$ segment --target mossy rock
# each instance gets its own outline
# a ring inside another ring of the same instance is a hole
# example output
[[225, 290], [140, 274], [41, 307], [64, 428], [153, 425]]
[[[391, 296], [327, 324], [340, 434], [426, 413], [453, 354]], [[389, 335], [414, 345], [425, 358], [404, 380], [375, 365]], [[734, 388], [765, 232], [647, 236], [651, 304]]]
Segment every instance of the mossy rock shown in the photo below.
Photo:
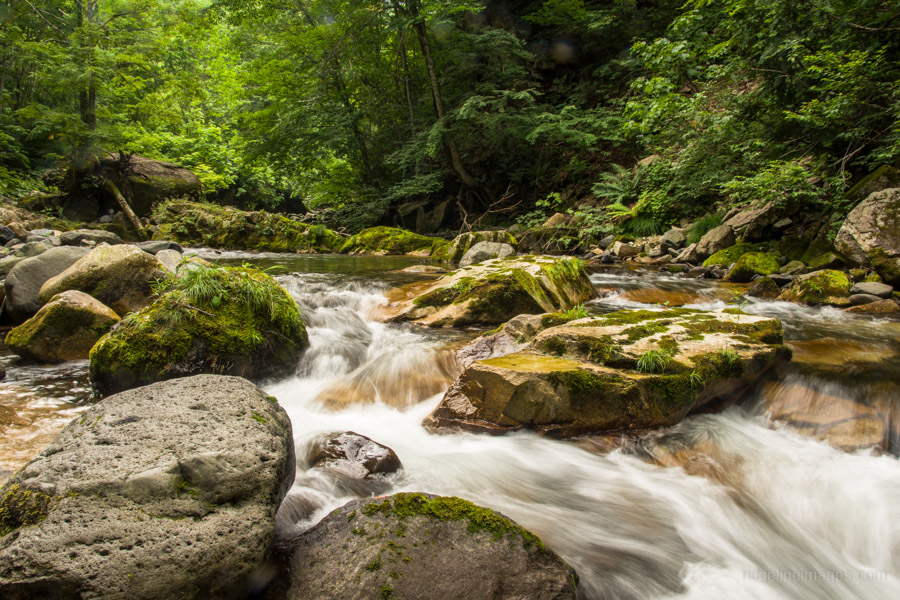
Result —
[[412, 321], [431, 326], [498, 325], [519, 314], [537, 314], [571, 309], [593, 297], [594, 291], [582, 262], [578, 259], [564, 259], [549, 257], [525, 256], [493, 259], [449, 273], [418, 292], [413, 299], [408, 299], [404, 289], [397, 294], [404, 298], [389, 309], [389, 319], [397, 321]]
[[9, 332], [5, 342], [12, 351], [21, 356], [45, 362], [62, 362], [72, 360], [87, 359], [91, 349], [100, 338], [116, 323], [120, 320], [116, 313], [89, 295], [78, 291], [70, 290], [55, 296], [31, 318]]
[[760, 252], [764, 249], [764, 245], [758, 244], [740, 243], [719, 251], [712, 255], [703, 262], [703, 267], [720, 266], [726, 267], [735, 263], [745, 254], [751, 252]]
[[769, 253], [753, 252], [747, 252], [740, 257], [728, 273], [725, 278], [728, 281], [739, 283], [746, 283], [751, 281], [757, 275], [767, 276], [779, 272], [780, 266], [777, 257]]
[[835, 270], [822, 270], [797, 277], [779, 296], [778, 300], [797, 302], [807, 304], [828, 304], [838, 306], [846, 306], [850, 304], [849, 293], [852, 283], [845, 273]]
[[346, 239], [321, 225], [311, 225], [290, 219], [282, 215], [261, 211], [249, 212], [230, 207], [180, 200], [163, 203], [154, 210], [154, 218], [158, 225], [158, 231], [153, 235], [153, 240], [173, 240], [185, 245], [230, 249], [278, 252], [326, 253], [338, 252]]
[[[554, 438], [623, 430], [671, 426], [692, 412], [721, 409], [777, 364], [790, 358], [790, 351], [784, 345], [780, 321], [734, 311], [711, 313], [688, 309], [671, 309], [662, 311], [632, 310], [578, 319], [537, 332], [526, 349], [502, 356], [478, 360], [470, 363], [423, 425], [433, 432], [460, 430], [495, 434], [527, 428]], [[490, 348], [490, 340], [477, 342]]]
[[806, 239], [795, 236], [785, 236], [779, 243], [778, 249], [783, 256], [787, 257], [789, 261], [801, 261], [810, 246], [810, 241]]
[[471, 247], [480, 242], [485, 242], [504, 243], [516, 248], [518, 243], [515, 237], [510, 232], [500, 230], [498, 231], [484, 231], [464, 233], [458, 236], [448, 243], [439, 245], [431, 255], [432, 260], [440, 262], [457, 264]]
[[753, 282], [745, 295], [751, 297], [767, 299], [775, 299], [780, 295], [781, 291], [780, 287], [774, 280], [769, 277], [763, 277]]
[[272, 583], [272, 588], [283, 591], [284, 598], [465, 598], [473, 600], [491, 600], [498, 597], [567, 600], [576, 599], [577, 574], [534, 535], [501, 514], [460, 498], [435, 496], [418, 493], [400, 493], [391, 496], [352, 502], [334, 511], [313, 528], [294, 539], [284, 551], [286, 566]]
[[[204, 373], [238, 376], [257, 381], [269, 377], [280, 377], [293, 373], [303, 350], [309, 345], [306, 330], [295, 301], [273, 278], [257, 270], [241, 267], [231, 268], [198, 265], [172, 283], [172, 287], [146, 308], [125, 318], [95, 345], [90, 354], [90, 379], [96, 390], [105, 395], [158, 381]], [[194, 283], [199, 280], [214, 281], [212, 293], [207, 293]]]
[[380, 226], [365, 229], [350, 238], [340, 246], [339, 253], [346, 253], [399, 255], [416, 253], [428, 255], [447, 242], [439, 238], [425, 236], [403, 229], [391, 227]]
[[847, 265], [843, 257], [836, 253], [832, 245], [823, 241], [814, 241], [809, 246], [800, 259], [804, 263], [808, 266], [810, 270], [832, 269], [841, 267]]

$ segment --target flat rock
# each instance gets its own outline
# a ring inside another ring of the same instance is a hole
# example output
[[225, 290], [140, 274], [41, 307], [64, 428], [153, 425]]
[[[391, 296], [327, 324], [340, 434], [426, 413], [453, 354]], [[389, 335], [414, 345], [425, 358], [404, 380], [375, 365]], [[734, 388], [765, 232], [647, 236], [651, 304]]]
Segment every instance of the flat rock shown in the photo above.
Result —
[[183, 247], [178, 243], [173, 241], [163, 240], [153, 240], [151, 241], [140, 242], [132, 244], [136, 247], [148, 253], [155, 255], [164, 250], [174, 250], [183, 253]]
[[890, 314], [900, 312], [900, 306], [892, 299], [879, 299], [878, 301], [861, 305], [853, 306], [844, 310], [845, 312], [875, 314]]
[[112, 396], [94, 405], [66, 427], [46, 450], [15, 474], [0, 490], [0, 596], [7, 598], [103, 598], [109, 600], [154, 600], [162, 598], [211, 599], [245, 598], [247, 579], [263, 564], [273, 540], [275, 511], [293, 481], [295, 470], [291, 423], [275, 400], [240, 378], [203, 375], [155, 384]]
[[883, 300], [879, 296], [863, 293], [857, 293], [851, 295], [849, 299], [852, 306], [857, 306], [862, 305], [869, 304]]
[[883, 298], [890, 298], [894, 290], [893, 286], [877, 282], [860, 282], [854, 284], [850, 290], [850, 294], [867, 294]]
[[439, 598], [443, 600], [481, 600], [510, 599], [559, 600], [576, 598], [575, 572], [535, 536], [500, 514], [457, 498], [405, 493], [385, 498], [352, 502], [335, 511], [313, 528], [282, 547], [283, 569], [265, 597], [270, 600], [300, 600], [332, 598], [367, 600], [375, 598]]

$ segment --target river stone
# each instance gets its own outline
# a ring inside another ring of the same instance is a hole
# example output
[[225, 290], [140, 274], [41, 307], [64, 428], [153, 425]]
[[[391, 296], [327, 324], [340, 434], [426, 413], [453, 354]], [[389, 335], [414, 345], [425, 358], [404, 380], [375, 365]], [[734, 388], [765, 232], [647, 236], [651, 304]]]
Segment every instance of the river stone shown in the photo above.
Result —
[[63, 245], [72, 246], [80, 246], [85, 241], [93, 242], [95, 244], [106, 243], [112, 245], [123, 244], [122, 240], [117, 234], [103, 230], [97, 230], [80, 229], [76, 230], [64, 232], [59, 236]]
[[485, 241], [476, 243], [467, 251], [460, 261], [459, 266], [464, 267], [483, 262], [495, 258], [503, 258], [516, 255], [515, 249], [509, 244]]
[[103, 246], [94, 249], [63, 272], [44, 283], [40, 291], [40, 300], [45, 302], [57, 294], [70, 289], [82, 291], [94, 297], [122, 316], [147, 306], [153, 293], [151, 286], [157, 280], [165, 277], [166, 273], [165, 267], [153, 256], [127, 244], [112, 246]]
[[882, 298], [871, 294], [861, 293], [857, 293], [851, 295], [849, 299], [852, 306], [856, 306], [868, 304], [882, 300]]
[[91, 349], [99, 339], [104, 334], [120, 319], [113, 311], [90, 296], [78, 291], [70, 290], [55, 296], [31, 318], [9, 332], [5, 342], [12, 351], [21, 356], [52, 363], [74, 360], [87, 359]]
[[268, 600], [302, 600], [339, 597], [343, 600], [369, 600], [375, 598], [439, 598], [443, 600], [479, 600], [510, 599], [559, 600], [576, 598], [576, 577], [574, 571], [535, 536], [500, 514], [458, 498], [402, 493], [385, 498], [350, 502], [332, 513], [313, 528], [285, 545], [281, 572], [266, 596]]
[[877, 301], [865, 304], [855, 306], [845, 309], [845, 312], [875, 314], [890, 314], [900, 312], [900, 307], [894, 299], [879, 299]]
[[784, 289], [778, 298], [779, 300], [797, 302], [807, 304], [829, 304], [837, 306], [846, 306], [850, 304], [849, 295], [851, 284], [846, 274], [840, 271], [832, 270], [823, 270], [798, 276]]
[[311, 443], [308, 450], [306, 460], [310, 468], [324, 469], [354, 479], [368, 479], [378, 475], [394, 473], [402, 468], [401, 461], [393, 450], [355, 432], [345, 432], [318, 436]]
[[159, 260], [169, 273], [176, 273], [183, 259], [183, 253], [170, 249], [164, 249], [155, 254], [157, 260]]
[[383, 310], [382, 319], [394, 321], [411, 321], [430, 326], [498, 325], [519, 314], [536, 314], [570, 309], [594, 297], [593, 287], [581, 261], [547, 256], [519, 256], [493, 259], [452, 272], [432, 282], [410, 284], [389, 293], [390, 305]]
[[7, 311], [14, 321], [20, 323], [33, 316], [44, 303], [39, 299], [39, 292], [46, 281], [64, 271], [88, 253], [87, 249], [72, 247], [58, 247], [49, 250], [37, 256], [25, 259], [14, 266], [9, 273], [4, 284], [6, 295], [6, 307]]
[[790, 351], [784, 347], [780, 321], [741, 313], [709, 313], [681, 308], [658, 311], [621, 311], [597, 317], [588, 317], [542, 330], [526, 349], [505, 356], [476, 361], [466, 368], [423, 424], [430, 432], [466, 431], [495, 434], [531, 428], [543, 435], [562, 438], [609, 431], [673, 426], [690, 413], [724, 408], [774, 366], [790, 357]]
[[695, 264], [701, 260], [697, 251], [698, 243], [692, 243], [674, 257], [675, 262], [684, 263]]
[[751, 297], [766, 299], [776, 299], [781, 292], [780, 287], [772, 277], [761, 277], [751, 284], [745, 295]]
[[14, 231], [8, 227], [4, 225], [0, 225], [0, 245], [4, 245], [17, 237]]
[[679, 228], [672, 228], [665, 233], [664, 233], [660, 241], [661, 246], [663, 250], [683, 248], [687, 240], [684, 230]]
[[636, 256], [641, 253], [641, 248], [630, 244], [618, 241], [612, 245], [612, 253], [619, 258], [628, 258]]
[[900, 285], [900, 188], [891, 188], [872, 193], [848, 214], [835, 239], [835, 247], [842, 255], [856, 265], [873, 266], [885, 282], [891, 285]]
[[49, 250], [51, 246], [45, 239], [41, 241], [37, 241], [27, 242], [20, 248], [16, 251], [16, 255], [26, 258], [37, 256]]
[[[735, 234], [731, 226], [724, 224], [711, 230], [704, 235], [698, 243], [695, 250], [698, 260], [704, 260], [717, 252], [735, 245], [736, 239]], [[680, 256], [677, 260], [681, 261]]]
[[882, 298], [890, 298], [894, 290], [893, 286], [877, 282], [860, 282], [854, 284], [850, 291], [851, 294], [868, 294]]
[[164, 250], [174, 250], [183, 253], [183, 249], [181, 245], [174, 241], [160, 240], [153, 240], [151, 241], [140, 242], [132, 244], [136, 247], [148, 253], [155, 255]]
[[499, 230], [497, 231], [488, 231], [468, 232], [459, 235], [447, 244], [440, 247], [431, 255], [431, 259], [439, 262], [458, 263], [471, 248], [481, 242], [490, 242], [507, 244], [515, 249], [519, 245], [516, 239], [510, 232]]
[[0, 491], [0, 597], [126, 600], [173, 598], [217, 599], [246, 597], [246, 580], [263, 564], [274, 537], [274, 517], [278, 506], [293, 481], [295, 469], [290, 419], [277, 402], [244, 379], [203, 375], [151, 385], [112, 396], [94, 405], [67, 426], [45, 450], [11, 478]]

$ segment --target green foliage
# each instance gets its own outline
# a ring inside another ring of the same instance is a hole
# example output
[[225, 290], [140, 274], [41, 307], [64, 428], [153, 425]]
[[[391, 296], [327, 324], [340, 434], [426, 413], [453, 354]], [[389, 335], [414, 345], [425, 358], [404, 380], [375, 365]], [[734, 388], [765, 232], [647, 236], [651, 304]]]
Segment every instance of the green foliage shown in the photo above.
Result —
[[716, 227], [722, 224], [722, 216], [717, 215], [707, 215], [699, 218], [692, 223], [688, 230], [686, 235], [688, 244], [693, 244], [699, 242], [704, 235]]
[[637, 370], [643, 373], [663, 373], [666, 369], [672, 358], [670, 354], [660, 350], [648, 350], [639, 356], [636, 361], [636, 366]]

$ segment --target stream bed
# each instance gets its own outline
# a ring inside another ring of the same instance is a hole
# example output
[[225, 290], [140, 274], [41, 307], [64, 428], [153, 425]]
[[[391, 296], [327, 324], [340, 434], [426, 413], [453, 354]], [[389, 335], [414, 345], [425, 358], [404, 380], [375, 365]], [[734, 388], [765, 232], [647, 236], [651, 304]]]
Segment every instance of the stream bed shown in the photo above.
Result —
[[[307, 469], [304, 460], [309, 442], [321, 433], [355, 431], [395, 450], [405, 467], [392, 478], [393, 491], [416, 491], [459, 496], [502, 512], [535, 533], [578, 571], [581, 598], [661, 599], [686, 598], [900, 599], [900, 322], [778, 302], [741, 303], [743, 311], [780, 318], [795, 359], [774, 378], [721, 414], [692, 416], [674, 428], [631, 436], [600, 436], [570, 441], [549, 440], [524, 431], [500, 437], [469, 434], [429, 435], [420, 425], [458, 373], [453, 352], [481, 331], [433, 329], [377, 322], [387, 291], [425, 276], [399, 270], [426, 261], [414, 258], [275, 255], [199, 251], [202, 257], [235, 265], [245, 261], [268, 270], [294, 296], [307, 320], [311, 345], [293, 377], [264, 384], [291, 416], [298, 457], [298, 474], [291, 496], [302, 496], [314, 510], [299, 521], [279, 524], [282, 528], [306, 529], [337, 507], [365, 493]], [[41, 450], [66, 423], [92, 403], [85, 361], [45, 367], [25, 363], [3, 351], [8, 378], [0, 384], [0, 477], [8, 475]], [[586, 307], [593, 312], [682, 305], [705, 310], [721, 310], [736, 299], [736, 288], [720, 282], [679, 278], [668, 274], [610, 269], [591, 275], [600, 296]]]

